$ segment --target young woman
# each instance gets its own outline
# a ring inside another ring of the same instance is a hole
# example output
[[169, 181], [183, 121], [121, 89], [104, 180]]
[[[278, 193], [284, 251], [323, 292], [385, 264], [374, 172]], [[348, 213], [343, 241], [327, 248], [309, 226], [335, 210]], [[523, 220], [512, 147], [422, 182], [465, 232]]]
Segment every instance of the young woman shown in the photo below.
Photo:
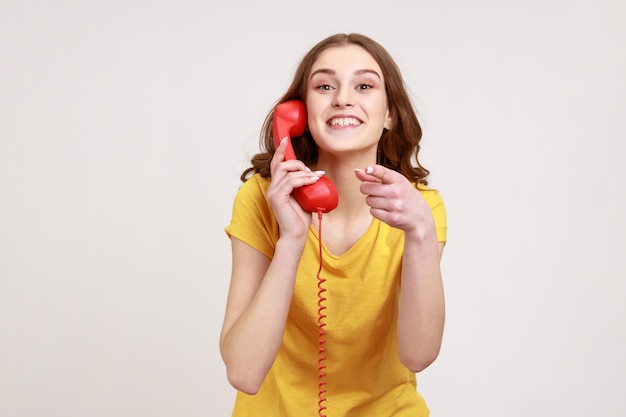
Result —
[[[238, 390], [233, 416], [263, 417], [344, 416], [429, 416], [428, 408], [416, 388], [415, 374], [430, 365], [439, 354], [444, 326], [444, 299], [440, 261], [446, 238], [446, 216], [444, 203], [438, 191], [427, 186], [427, 171], [418, 160], [421, 129], [397, 66], [383, 46], [361, 34], [337, 34], [319, 42], [305, 55], [286, 94], [277, 103], [298, 99], [305, 103], [308, 117], [305, 133], [292, 141], [298, 160], [284, 160], [287, 140], [275, 148], [272, 136], [272, 110], [265, 121], [261, 137], [262, 152], [252, 157], [252, 167], [242, 173], [243, 184], [235, 198], [231, 222], [226, 229], [232, 245], [232, 274], [220, 345], [230, 383]], [[321, 215], [304, 211], [292, 196], [293, 189], [317, 182], [322, 175], [332, 180], [339, 196], [337, 208]]]

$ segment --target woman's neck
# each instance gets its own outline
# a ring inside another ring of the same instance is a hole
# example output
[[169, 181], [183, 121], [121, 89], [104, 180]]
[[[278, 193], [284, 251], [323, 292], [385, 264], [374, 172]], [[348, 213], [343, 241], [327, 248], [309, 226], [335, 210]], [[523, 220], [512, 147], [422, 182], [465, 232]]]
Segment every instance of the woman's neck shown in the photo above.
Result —
[[342, 155], [341, 157], [337, 158], [321, 156], [315, 169], [325, 171], [325, 175], [333, 182], [338, 193], [339, 199], [339, 205], [335, 210], [339, 212], [350, 212], [354, 213], [366, 207], [365, 197], [360, 191], [361, 181], [355, 176], [355, 169], [365, 169], [367, 165], [371, 165], [375, 163], [375, 156], [359, 154], [351, 156]]

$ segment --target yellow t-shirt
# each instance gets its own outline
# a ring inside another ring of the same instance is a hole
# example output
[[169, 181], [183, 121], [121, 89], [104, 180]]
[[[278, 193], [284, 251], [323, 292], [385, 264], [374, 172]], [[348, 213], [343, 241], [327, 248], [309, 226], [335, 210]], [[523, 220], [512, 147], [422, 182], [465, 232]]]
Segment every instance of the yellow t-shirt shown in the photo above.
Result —
[[[423, 417], [430, 415], [426, 404], [416, 389], [416, 377], [400, 362], [397, 351], [397, 315], [404, 233], [374, 218], [364, 235], [345, 253], [335, 256], [322, 244], [322, 269], [320, 275], [324, 280], [325, 345], [325, 413], [329, 417], [374, 416]], [[238, 391], [232, 417], [302, 417], [318, 415], [318, 272], [320, 266], [318, 230], [311, 226], [298, 270], [289, 314], [280, 350], [258, 393], [251, 396]], [[266, 197], [270, 179], [254, 174], [239, 190], [234, 201], [231, 223], [225, 230], [228, 235], [239, 239], [271, 258], [279, 235], [278, 226]], [[421, 185], [416, 186], [431, 208], [435, 221], [439, 242], [445, 242], [447, 230], [445, 205], [438, 191]]]

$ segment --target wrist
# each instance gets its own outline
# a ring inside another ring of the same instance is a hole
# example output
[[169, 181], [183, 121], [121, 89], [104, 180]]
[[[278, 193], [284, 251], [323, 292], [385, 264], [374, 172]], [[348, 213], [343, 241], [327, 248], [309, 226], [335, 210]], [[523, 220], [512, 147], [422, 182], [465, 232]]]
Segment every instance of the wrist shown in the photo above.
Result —
[[429, 225], [422, 225], [413, 229], [409, 230], [405, 230], [404, 234], [405, 236], [405, 243], [414, 244], [420, 245], [437, 243], [437, 235], [436, 230], [434, 224]]
[[281, 235], [276, 243], [276, 251], [282, 250], [290, 252], [300, 255], [303, 251], [306, 242], [307, 234], [301, 235]]

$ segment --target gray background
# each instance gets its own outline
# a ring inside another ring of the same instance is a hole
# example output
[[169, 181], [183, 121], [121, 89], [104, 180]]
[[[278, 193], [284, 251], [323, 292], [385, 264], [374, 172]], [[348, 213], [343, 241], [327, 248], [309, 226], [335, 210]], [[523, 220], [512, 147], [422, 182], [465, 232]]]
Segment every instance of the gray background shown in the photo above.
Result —
[[622, 1], [315, 1], [224, 2], [189, 0], [137, 1], [0, 1], [0, 413], [1, 417], [166, 416], [228, 416], [234, 399], [217, 348], [229, 277], [231, 248], [224, 233], [241, 172], [257, 148], [257, 136], [265, 114], [284, 91], [300, 58], [315, 42], [335, 32], [363, 32], [385, 45], [403, 70], [424, 127], [422, 161], [432, 172], [431, 185], [440, 190], [448, 206], [449, 238], [443, 261], [448, 313], [443, 349], [437, 362], [419, 375], [419, 388], [436, 416], [622, 416], [626, 414], [625, 311], [623, 304], [626, 295], [624, 169], [626, 126], [626, 4]]

